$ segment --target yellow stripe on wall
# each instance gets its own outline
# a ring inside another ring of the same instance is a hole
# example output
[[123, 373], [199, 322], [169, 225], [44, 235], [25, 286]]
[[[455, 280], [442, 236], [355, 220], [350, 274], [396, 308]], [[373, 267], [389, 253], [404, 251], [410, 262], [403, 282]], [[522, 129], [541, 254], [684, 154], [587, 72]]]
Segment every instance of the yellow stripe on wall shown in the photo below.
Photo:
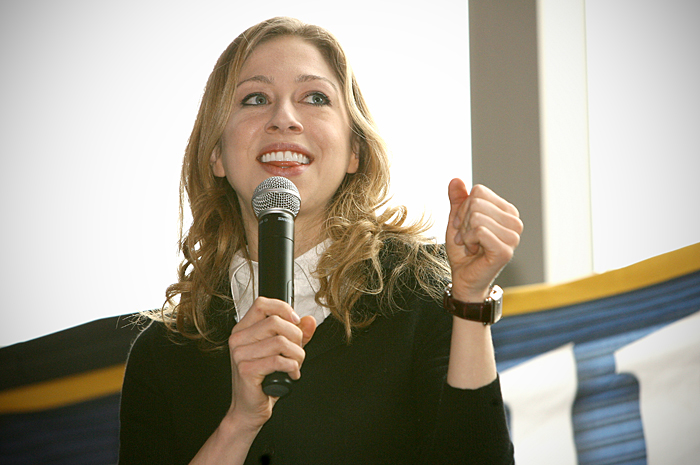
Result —
[[6, 390], [0, 393], [0, 414], [22, 413], [45, 410], [99, 398], [105, 396], [119, 393], [121, 389], [125, 367], [124, 363], [92, 371]]
[[626, 267], [566, 283], [551, 285], [541, 284], [513, 287], [504, 290], [503, 316], [520, 314], [572, 305], [621, 294], [664, 282], [700, 270], [700, 242]]

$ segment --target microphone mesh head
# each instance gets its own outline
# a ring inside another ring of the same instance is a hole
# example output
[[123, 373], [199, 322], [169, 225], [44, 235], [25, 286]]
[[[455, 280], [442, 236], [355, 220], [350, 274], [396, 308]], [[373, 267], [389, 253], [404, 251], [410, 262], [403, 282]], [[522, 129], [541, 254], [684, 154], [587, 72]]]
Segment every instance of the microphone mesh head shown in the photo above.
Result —
[[270, 211], [277, 211], [282, 210], [290, 212], [295, 218], [299, 211], [301, 201], [298, 189], [289, 179], [279, 176], [274, 176], [265, 180], [257, 186], [253, 194], [252, 200], [252, 204], [255, 215], [259, 218], [263, 214]]

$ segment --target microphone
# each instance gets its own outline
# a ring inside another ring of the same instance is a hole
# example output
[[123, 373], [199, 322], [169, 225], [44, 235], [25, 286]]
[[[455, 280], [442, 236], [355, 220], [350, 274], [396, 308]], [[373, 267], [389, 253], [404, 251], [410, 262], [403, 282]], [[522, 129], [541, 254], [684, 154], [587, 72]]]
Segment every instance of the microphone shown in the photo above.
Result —
[[[297, 188], [289, 179], [279, 176], [275, 176], [267, 179], [258, 185], [252, 196], [252, 206], [258, 221], [258, 250], [259, 270], [258, 287], [260, 296], [282, 300], [293, 306], [294, 286], [294, 222], [300, 208], [301, 199]], [[269, 396], [282, 397], [290, 392], [293, 382], [286, 372], [275, 372], [266, 376], [262, 384], [263, 392]]]

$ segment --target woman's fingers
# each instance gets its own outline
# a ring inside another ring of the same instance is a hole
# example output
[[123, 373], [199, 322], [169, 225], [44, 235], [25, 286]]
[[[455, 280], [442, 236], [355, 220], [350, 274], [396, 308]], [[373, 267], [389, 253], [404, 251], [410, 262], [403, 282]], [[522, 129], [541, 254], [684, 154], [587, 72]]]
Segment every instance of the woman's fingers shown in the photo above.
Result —
[[452, 273], [453, 293], [462, 295], [474, 301], [480, 300], [503, 267], [510, 261], [519, 242], [523, 227], [517, 208], [484, 186], [477, 185], [468, 193], [463, 182], [456, 179], [450, 183], [448, 191], [451, 209], [446, 239], [447, 251]]
[[[501, 197], [493, 191], [487, 187], [482, 185], [475, 185], [472, 189], [468, 198], [472, 200], [479, 199], [485, 200], [493, 204], [501, 210], [513, 216], [519, 217], [519, 212], [515, 206]], [[468, 204], [466, 205], [462, 205], [463, 208], [468, 208]]]
[[488, 216], [507, 227], [515, 229], [522, 228], [522, 223], [519, 218], [519, 213], [516, 207], [503, 199], [486, 187], [478, 185], [473, 188], [471, 193], [467, 199], [461, 204], [454, 222], [455, 227], [469, 222], [470, 215], [473, 213], [480, 213]]
[[519, 236], [523, 229], [523, 225], [518, 212], [514, 206], [498, 196], [489, 189], [482, 186], [475, 186], [470, 197], [463, 202], [453, 220], [453, 226], [459, 232], [455, 238], [456, 243], [460, 245], [466, 245], [469, 252], [473, 254], [478, 252], [478, 243], [474, 241], [478, 236], [479, 229], [486, 228], [507, 245], [515, 248], [519, 242]]
[[[462, 243], [469, 248], [471, 244], [479, 242], [474, 240], [479, 237], [479, 229], [486, 229], [493, 233], [497, 238], [505, 244], [511, 247], [515, 247], [519, 244], [520, 236], [522, 229], [522, 223], [518, 218], [506, 213], [489, 203], [478, 202], [478, 207], [468, 212], [466, 220], [459, 227], [459, 235], [456, 239], [458, 243]], [[474, 253], [474, 249], [470, 249], [470, 252]]]
[[231, 349], [232, 362], [237, 366], [242, 375], [251, 375], [255, 378], [261, 378], [270, 373], [277, 371], [288, 372], [293, 379], [298, 379], [300, 375], [300, 368], [305, 357], [305, 353], [301, 346], [292, 342], [284, 336], [278, 336], [269, 337], [247, 344], [237, 346]]
[[254, 323], [245, 328], [240, 328], [236, 324], [229, 339], [229, 346], [233, 347], [252, 343], [276, 336], [283, 336], [301, 347], [303, 340], [303, 332], [298, 326], [287, 321], [276, 315], [272, 315]]
[[493, 257], [503, 257], [502, 264], [507, 263], [512, 257], [513, 252], [520, 242], [520, 235], [515, 231], [495, 223], [490, 218], [480, 219], [470, 226], [459, 231], [454, 238], [455, 245], [463, 246], [465, 250], [465, 257], [468, 257], [483, 254]]
[[258, 297], [243, 318], [235, 325], [234, 330], [238, 329], [239, 331], [247, 328], [261, 321], [270, 316], [276, 316], [291, 323], [296, 325], [300, 322], [300, 318], [289, 304], [280, 300], [263, 297]]
[[284, 302], [278, 300], [259, 297], [240, 322], [235, 325], [229, 338], [229, 347], [232, 363], [241, 376], [261, 382], [265, 375], [277, 371], [288, 372], [293, 379], [300, 378], [300, 368], [305, 356], [303, 347], [312, 337], [316, 327], [316, 320], [310, 316], [299, 318], [290, 306]]
[[280, 300], [258, 297], [245, 315], [233, 328], [228, 340], [232, 373], [232, 401], [230, 409], [234, 415], [239, 415], [260, 426], [271, 417], [272, 407], [278, 399], [264, 393], [261, 386], [265, 376], [275, 372], [287, 372], [292, 379], [299, 379], [301, 375], [300, 369], [305, 357], [303, 347], [312, 337], [316, 327], [315, 318], [309, 317], [300, 318], [289, 304]]

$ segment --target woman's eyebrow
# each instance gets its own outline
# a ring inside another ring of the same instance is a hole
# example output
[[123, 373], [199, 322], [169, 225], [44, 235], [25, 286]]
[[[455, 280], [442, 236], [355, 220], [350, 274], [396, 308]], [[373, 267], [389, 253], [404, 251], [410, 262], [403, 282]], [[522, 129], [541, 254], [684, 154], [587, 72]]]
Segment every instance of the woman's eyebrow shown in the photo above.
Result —
[[259, 82], [267, 84], [272, 84], [274, 80], [270, 77], [262, 75], [256, 75], [238, 82], [238, 86], [246, 82]]
[[307, 82], [311, 81], [318, 80], [324, 81], [331, 85], [336, 92], [338, 92], [338, 90], [335, 84], [329, 79], [325, 77], [316, 75], [301, 75], [296, 78], [296, 82], [300, 83], [303, 82]]
[[[300, 75], [294, 80], [298, 83], [308, 82], [318, 80], [323, 81], [331, 85], [336, 92], [338, 91], [337, 86], [329, 79], [325, 77], [317, 75], [303, 74], [305, 75]], [[267, 84], [274, 84], [274, 78], [262, 75], [256, 75], [251, 77], [250, 77], [243, 80], [238, 83], [239, 86], [244, 83], [249, 82], [259, 82]]]

